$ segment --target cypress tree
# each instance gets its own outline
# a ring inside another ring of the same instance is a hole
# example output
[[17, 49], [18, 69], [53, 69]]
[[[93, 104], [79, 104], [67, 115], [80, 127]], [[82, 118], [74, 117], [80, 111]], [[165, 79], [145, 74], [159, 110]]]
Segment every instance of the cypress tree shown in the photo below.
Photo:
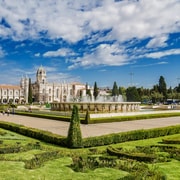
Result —
[[119, 91], [116, 81], [115, 81], [113, 85], [112, 94], [112, 96], [118, 96], [119, 95]]
[[80, 126], [80, 121], [78, 112], [78, 108], [75, 104], [73, 107], [72, 114], [70, 121], [70, 124], [68, 132], [67, 142], [67, 146], [70, 148], [78, 148], [82, 147], [82, 136]]
[[159, 81], [159, 92], [163, 94], [164, 98], [164, 100], [167, 99], [167, 86], [165, 80], [163, 76], [160, 76]]
[[94, 86], [94, 90], [93, 95], [95, 100], [96, 100], [99, 92], [98, 91], [97, 83], [95, 81]]
[[32, 100], [33, 102], [32, 97], [32, 89], [31, 82], [31, 78], [29, 78], [29, 82], [28, 93], [28, 103], [31, 104], [32, 104]]
[[86, 112], [85, 121], [85, 123], [88, 124], [90, 120], [90, 116], [89, 111], [88, 109]]

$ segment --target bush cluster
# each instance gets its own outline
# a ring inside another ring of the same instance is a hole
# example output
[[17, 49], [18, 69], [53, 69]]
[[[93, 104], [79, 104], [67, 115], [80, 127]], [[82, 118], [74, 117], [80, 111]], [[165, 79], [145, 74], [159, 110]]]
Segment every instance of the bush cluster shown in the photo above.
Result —
[[28, 151], [34, 149], [40, 149], [40, 145], [39, 142], [33, 143], [28, 143], [27, 145], [23, 146], [20, 145], [18, 141], [17, 144], [13, 146], [0, 147], [0, 154], [15, 153]]
[[48, 152], [41, 153], [39, 154], [35, 154], [33, 158], [29, 160], [26, 160], [25, 163], [25, 168], [28, 169], [34, 169], [39, 167], [43, 165], [43, 163], [49, 160], [50, 160], [60, 157], [59, 152], [60, 151], [50, 151]]
[[111, 156], [98, 156], [100, 155], [93, 156], [95, 155], [91, 156], [87, 155], [89, 156], [84, 156], [74, 157], [73, 159], [73, 163], [71, 166], [71, 167], [74, 171], [81, 172], [85, 172], [90, 169], [93, 170], [97, 168], [104, 167], [114, 168], [125, 171], [129, 172], [129, 174], [128, 175], [118, 179], [122, 180], [129, 179], [129, 180], [138, 179], [166, 179], [166, 177], [160, 172], [156, 169], [150, 169], [146, 163], [137, 161], [130, 159], [121, 160], [115, 157]]

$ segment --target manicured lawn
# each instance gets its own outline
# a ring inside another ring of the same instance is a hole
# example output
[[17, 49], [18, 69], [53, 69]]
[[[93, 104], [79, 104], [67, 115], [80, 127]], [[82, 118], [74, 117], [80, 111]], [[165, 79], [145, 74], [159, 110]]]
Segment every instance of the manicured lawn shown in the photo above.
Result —
[[180, 162], [176, 160], [172, 160], [171, 162], [163, 163], [161, 163], [157, 164], [158, 167], [160, 171], [161, 171], [166, 174], [168, 180], [179, 180], [180, 178]]
[[[6, 130], [0, 129], [0, 151], [2, 147], [3, 148], [20, 147], [19, 152], [11, 153], [0, 153], [0, 179], [5, 180], [32, 180], [39, 179], [56, 180], [63, 179], [61, 180], [71, 179], [82, 180], [86, 179], [101, 180], [111, 180], [119, 179], [122, 177], [127, 176], [130, 172], [120, 170], [115, 168], [105, 167], [98, 168], [92, 169], [86, 169], [82, 171], [77, 172], [72, 169], [71, 166], [73, 162], [72, 158], [80, 156], [85, 156], [88, 154], [93, 155], [93, 150], [95, 154], [100, 155], [104, 154], [107, 156], [106, 152], [107, 146], [97, 147], [88, 149], [67, 149], [37, 141], [38, 140], [23, 136]], [[169, 162], [161, 162], [149, 164], [147, 165], [151, 168], [155, 168], [166, 175], [167, 179], [174, 180], [180, 180], [180, 163], [178, 159], [169, 158]], [[164, 138], [173, 139], [180, 139], [180, 134], [176, 134], [174, 135], [168, 136], [143, 140], [134, 141], [121, 143], [112, 145], [111, 146], [115, 148], [122, 148], [128, 151], [133, 150], [136, 146], [140, 146], [144, 147], [154, 145], [161, 145]], [[36, 154], [41, 154], [57, 150], [59, 153], [57, 157], [44, 161], [40, 167], [29, 169], [25, 168], [25, 162], [34, 158]], [[174, 147], [180, 149], [180, 144], [173, 144]], [[165, 156], [168, 154], [164, 152], [157, 152]]]

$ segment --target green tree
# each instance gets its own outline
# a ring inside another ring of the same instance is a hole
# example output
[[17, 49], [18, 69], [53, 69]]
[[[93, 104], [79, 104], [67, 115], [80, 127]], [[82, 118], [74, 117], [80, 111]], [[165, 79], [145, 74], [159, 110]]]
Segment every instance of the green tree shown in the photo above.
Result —
[[88, 124], [90, 120], [90, 116], [89, 111], [88, 109], [86, 112], [85, 121], [85, 123]]
[[28, 103], [31, 104], [32, 104], [33, 101], [32, 96], [32, 91], [31, 78], [29, 78], [29, 82], [28, 93]]
[[75, 104], [73, 107], [71, 119], [70, 120], [70, 124], [68, 132], [67, 142], [67, 146], [70, 148], [78, 148], [82, 147], [82, 136], [80, 126], [80, 121], [79, 117], [78, 108]]
[[96, 81], [94, 84], [94, 88], [93, 95], [95, 100], [96, 100], [99, 92], [98, 89]]
[[128, 87], [126, 91], [126, 93], [127, 101], [132, 102], [140, 101], [140, 96], [139, 95], [136, 87]]
[[163, 94], [163, 98], [164, 100], [167, 99], [167, 88], [165, 80], [163, 76], [160, 76], [159, 81], [159, 87], [158, 85], [159, 89], [159, 93]]
[[119, 90], [116, 82], [114, 82], [112, 92], [112, 96], [118, 96], [119, 94]]
[[127, 97], [126, 99], [126, 88], [125, 87], [121, 87], [120, 85], [119, 90], [119, 94], [122, 95], [123, 101], [126, 101]]
[[156, 91], [152, 91], [151, 95], [152, 103], [156, 103], [161, 101], [163, 98], [163, 94]]

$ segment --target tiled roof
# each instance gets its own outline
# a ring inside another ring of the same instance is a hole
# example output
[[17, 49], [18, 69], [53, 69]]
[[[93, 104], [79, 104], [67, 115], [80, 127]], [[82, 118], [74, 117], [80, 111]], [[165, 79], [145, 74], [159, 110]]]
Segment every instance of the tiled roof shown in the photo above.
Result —
[[20, 86], [16, 85], [12, 85], [0, 84], [0, 89], [12, 89], [10, 90], [14, 89], [19, 90], [21, 89]]

